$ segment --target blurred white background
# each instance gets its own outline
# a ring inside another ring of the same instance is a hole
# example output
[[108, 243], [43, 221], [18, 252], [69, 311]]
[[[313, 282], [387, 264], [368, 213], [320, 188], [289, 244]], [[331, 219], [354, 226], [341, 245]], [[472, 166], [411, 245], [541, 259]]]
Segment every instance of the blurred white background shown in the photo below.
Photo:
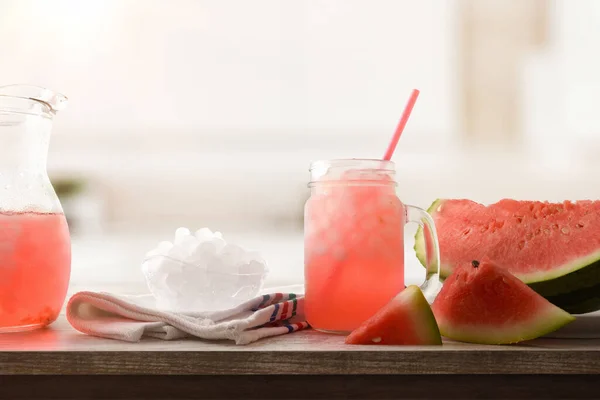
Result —
[[[122, 286], [131, 291], [144, 290], [139, 265], [144, 253], [180, 226], [222, 230], [226, 238], [263, 251], [271, 266], [270, 285], [302, 282], [302, 208], [307, 196], [308, 163], [319, 158], [381, 157], [412, 87], [422, 92], [395, 156], [399, 178], [399, 191], [403, 201], [425, 207], [437, 197], [464, 197], [489, 203], [504, 197], [553, 200], [600, 198], [599, 172], [600, 124], [598, 109], [600, 89], [600, 2], [593, 0], [302, 0], [0, 0], [0, 84], [27, 83], [48, 87], [68, 95], [71, 106], [55, 118], [48, 170], [60, 193], [73, 229], [73, 287]], [[413, 254], [409, 235], [406, 264], [412, 271], [409, 280], [418, 281], [422, 275]]]

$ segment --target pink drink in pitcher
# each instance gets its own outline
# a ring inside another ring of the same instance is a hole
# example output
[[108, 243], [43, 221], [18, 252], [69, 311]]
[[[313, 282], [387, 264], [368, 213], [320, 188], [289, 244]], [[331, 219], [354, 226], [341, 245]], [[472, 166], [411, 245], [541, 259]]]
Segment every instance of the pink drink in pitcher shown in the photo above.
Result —
[[0, 86], [0, 333], [30, 330], [44, 327], [54, 321], [60, 312], [66, 296], [71, 270], [71, 250], [69, 229], [59, 200], [49, 178], [46, 166], [52, 123], [57, 112], [66, 106], [67, 98], [44, 88], [25, 85]]
[[0, 331], [33, 329], [37, 327], [47, 325], [56, 319], [64, 302], [69, 281], [71, 256], [70, 237], [66, 220], [64, 214], [52, 213], [17, 212], [19, 213], [0, 213]]
[[[328, 332], [345, 333], [353, 330], [374, 314], [405, 288], [404, 279], [404, 225], [409, 221], [428, 226], [427, 232], [431, 233], [433, 224], [426, 212], [413, 206], [404, 205], [396, 195], [396, 187], [394, 165], [391, 161], [373, 160], [333, 160], [314, 163], [311, 168], [311, 196], [305, 207], [305, 310], [308, 322], [315, 329]], [[437, 262], [432, 257], [432, 264], [436, 269], [436, 274], [427, 275], [437, 281]], [[437, 252], [437, 240], [433, 236], [429, 239]]]

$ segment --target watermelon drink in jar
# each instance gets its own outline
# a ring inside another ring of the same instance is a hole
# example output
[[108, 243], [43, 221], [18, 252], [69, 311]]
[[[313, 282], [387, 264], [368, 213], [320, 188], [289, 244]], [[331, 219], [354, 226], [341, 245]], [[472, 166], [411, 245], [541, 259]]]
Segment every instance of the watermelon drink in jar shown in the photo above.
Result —
[[311, 164], [311, 195], [305, 206], [305, 311], [308, 322], [316, 330], [335, 333], [349, 333], [374, 314], [405, 288], [404, 277], [404, 227], [407, 222], [415, 222], [421, 225], [426, 233], [428, 254], [428, 264], [426, 281], [421, 288], [431, 303], [441, 287], [439, 276], [439, 252], [436, 233], [431, 217], [423, 209], [403, 204], [396, 194], [395, 167], [392, 161], [358, 159], [319, 161]]
[[70, 276], [71, 254], [69, 229], [58, 198], [50, 182], [46, 169], [46, 163], [49, 140], [54, 114], [66, 105], [66, 98], [46, 89], [30, 86], [13, 85], [0, 87], [0, 332], [12, 332], [37, 329], [48, 325], [57, 318], [65, 299]]

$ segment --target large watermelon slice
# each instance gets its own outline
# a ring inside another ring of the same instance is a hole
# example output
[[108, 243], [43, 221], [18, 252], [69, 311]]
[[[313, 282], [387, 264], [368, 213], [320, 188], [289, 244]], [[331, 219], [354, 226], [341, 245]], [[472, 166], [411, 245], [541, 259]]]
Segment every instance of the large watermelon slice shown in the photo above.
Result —
[[440, 332], [430, 306], [424, 296], [419, 287], [412, 285], [406, 288], [374, 315], [364, 322], [347, 337], [345, 343], [351, 344], [411, 345], [442, 345]]
[[508, 344], [536, 338], [556, 330], [574, 320], [568, 313], [553, 305], [503, 268], [498, 267], [486, 262], [471, 261], [470, 265], [462, 265], [456, 268], [452, 275], [446, 280], [432, 307], [442, 335], [451, 339], [473, 343], [490, 344]]
[[[600, 201], [587, 201], [555, 203], [510, 200], [506, 199], [487, 206], [468, 200], [442, 200], [436, 200], [428, 210], [434, 219], [439, 238], [442, 278], [447, 277], [455, 267], [469, 262], [473, 259], [481, 259], [485, 257], [496, 265], [506, 268], [517, 277], [554, 304], [573, 314], [585, 313], [600, 309]], [[425, 242], [422, 229], [416, 234], [415, 249], [419, 259], [425, 266]]]

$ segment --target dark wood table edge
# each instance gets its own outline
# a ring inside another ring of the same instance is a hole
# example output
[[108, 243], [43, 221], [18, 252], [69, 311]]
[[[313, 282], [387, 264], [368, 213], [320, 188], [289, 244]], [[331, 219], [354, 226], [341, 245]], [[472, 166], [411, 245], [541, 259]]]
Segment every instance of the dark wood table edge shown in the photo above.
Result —
[[132, 351], [0, 351], [0, 375], [247, 375], [391, 375], [414, 374], [420, 375], [469, 374], [503, 374], [508, 375], [531, 374], [579, 375], [600, 374], [600, 351], [545, 350], [535, 351], [506, 350], [500, 351], [488, 350], [458, 351], [399, 351], [393, 352], [369, 351]]
[[425, 399], [429, 398], [460, 399], [594, 399], [600, 398], [600, 378], [594, 375], [470, 375], [402, 375], [219, 375], [171, 376], [125, 375], [116, 376], [102, 375], [59, 376], [53, 375], [26, 376], [22, 375], [0, 375], [0, 398], [23, 399], [187, 399], [193, 398], [204, 399], [363, 399]]
[[321, 350], [317, 351], [253, 350], [177, 351], [0, 351], [0, 398], [21, 399], [95, 399], [106, 398], [129, 399], [228, 399], [237, 398], [260, 399], [331, 399], [436, 398], [459, 399], [531, 399], [554, 398], [585, 399], [600, 398], [600, 350], [541, 349], [465, 350], [425, 351], [421, 350], [385, 351], [360, 350], [356, 351]]

